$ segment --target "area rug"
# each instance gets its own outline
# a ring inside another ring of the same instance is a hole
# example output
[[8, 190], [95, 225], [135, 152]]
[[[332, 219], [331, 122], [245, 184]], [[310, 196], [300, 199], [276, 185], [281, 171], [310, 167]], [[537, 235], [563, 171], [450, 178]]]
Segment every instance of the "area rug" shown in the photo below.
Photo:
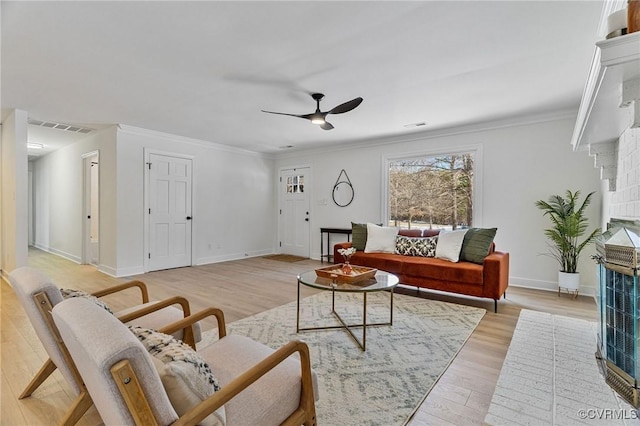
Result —
[[498, 380], [485, 422], [490, 425], [558, 425], [599, 424], [615, 425], [638, 424], [638, 413], [630, 406], [620, 399], [606, 383], [599, 370], [595, 357], [597, 323], [534, 311], [522, 310]]
[[266, 259], [293, 263], [291, 262], [296, 262], [304, 260], [308, 260], [308, 258], [303, 257], [299, 256], [284, 254], [274, 254], [272, 255], [267, 255], [262, 257]]
[[[393, 326], [369, 327], [367, 331], [367, 349], [364, 353], [344, 330], [306, 331], [296, 334], [296, 301], [251, 317], [228, 324], [228, 333], [248, 336], [276, 349], [291, 340], [304, 340], [310, 347], [312, 366], [318, 374], [320, 399], [316, 403], [318, 424], [330, 426], [353, 425], [401, 425], [405, 424], [449, 365], [485, 314], [483, 309], [395, 294]], [[331, 313], [331, 292], [322, 292], [301, 300], [301, 327], [338, 325]], [[362, 316], [362, 294], [340, 293], [336, 295], [336, 309], [348, 323], [360, 323]], [[367, 308], [368, 322], [387, 322], [389, 315], [389, 293], [375, 293], [368, 295]], [[206, 345], [216, 339], [217, 331], [204, 332], [202, 345]], [[360, 337], [361, 328], [354, 331]]]

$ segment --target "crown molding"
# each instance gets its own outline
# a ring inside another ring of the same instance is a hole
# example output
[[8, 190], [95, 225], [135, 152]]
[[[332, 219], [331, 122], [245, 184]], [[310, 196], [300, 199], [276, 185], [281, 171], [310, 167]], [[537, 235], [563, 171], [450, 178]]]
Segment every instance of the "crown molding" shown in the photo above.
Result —
[[118, 124], [117, 126], [118, 130], [126, 134], [137, 135], [162, 139], [167, 141], [183, 143], [214, 150], [230, 152], [232, 153], [268, 159], [274, 159], [273, 155], [234, 147], [220, 143], [207, 141], [153, 130], [146, 129], [128, 125]]
[[463, 134], [478, 133], [507, 128], [513, 128], [554, 121], [576, 118], [576, 109], [565, 109], [555, 111], [523, 116], [516, 116], [495, 120], [453, 127], [416, 132], [409, 135], [393, 135], [370, 138], [364, 138], [356, 142], [330, 144], [320, 148], [316, 147], [312, 148], [287, 151], [286, 153], [277, 153], [276, 159], [283, 159], [294, 158], [302, 155], [319, 154], [351, 149], [390, 145], [420, 141], [431, 139], [450, 137]]

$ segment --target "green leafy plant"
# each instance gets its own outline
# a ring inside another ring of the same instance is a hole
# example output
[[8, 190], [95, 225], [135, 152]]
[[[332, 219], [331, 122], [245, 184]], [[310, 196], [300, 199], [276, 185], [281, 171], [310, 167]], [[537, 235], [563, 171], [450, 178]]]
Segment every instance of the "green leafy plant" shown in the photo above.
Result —
[[543, 231], [550, 240], [550, 251], [549, 255], [559, 262], [562, 272], [573, 273], [577, 272], [577, 265], [580, 254], [585, 247], [595, 239], [600, 232], [599, 228], [593, 230], [581, 243], [578, 239], [587, 233], [588, 221], [585, 215], [585, 210], [590, 203], [595, 192], [589, 193], [581, 204], [579, 204], [580, 191], [571, 192], [567, 189], [565, 197], [558, 195], [552, 195], [547, 202], [542, 200], [536, 201], [535, 205], [544, 212], [543, 215], [549, 216], [552, 223], [552, 227]]

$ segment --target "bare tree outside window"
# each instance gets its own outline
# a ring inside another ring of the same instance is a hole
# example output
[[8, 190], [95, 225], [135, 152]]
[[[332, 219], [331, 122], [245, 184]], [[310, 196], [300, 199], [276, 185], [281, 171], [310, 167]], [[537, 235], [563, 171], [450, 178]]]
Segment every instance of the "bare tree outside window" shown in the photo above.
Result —
[[473, 190], [474, 162], [472, 153], [459, 153], [397, 160], [391, 161], [389, 168], [389, 225], [412, 228], [454, 229], [473, 226]]

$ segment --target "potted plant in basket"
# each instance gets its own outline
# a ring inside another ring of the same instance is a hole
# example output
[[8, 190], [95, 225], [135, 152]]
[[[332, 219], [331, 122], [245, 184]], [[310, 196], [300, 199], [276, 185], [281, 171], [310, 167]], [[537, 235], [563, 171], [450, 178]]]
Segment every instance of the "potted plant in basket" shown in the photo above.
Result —
[[577, 267], [579, 256], [583, 249], [596, 238], [600, 231], [598, 227], [594, 230], [580, 243], [579, 239], [587, 233], [588, 221], [584, 211], [590, 203], [595, 192], [589, 193], [580, 205], [579, 201], [580, 191], [571, 192], [567, 190], [565, 196], [555, 195], [551, 196], [548, 201], [539, 200], [534, 204], [543, 211], [543, 215], [548, 215], [552, 223], [552, 227], [544, 230], [545, 235], [549, 238], [550, 253], [547, 254], [559, 262], [561, 268], [558, 277], [559, 290], [563, 288], [573, 292], [577, 296], [580, 280], [580, 276]]

